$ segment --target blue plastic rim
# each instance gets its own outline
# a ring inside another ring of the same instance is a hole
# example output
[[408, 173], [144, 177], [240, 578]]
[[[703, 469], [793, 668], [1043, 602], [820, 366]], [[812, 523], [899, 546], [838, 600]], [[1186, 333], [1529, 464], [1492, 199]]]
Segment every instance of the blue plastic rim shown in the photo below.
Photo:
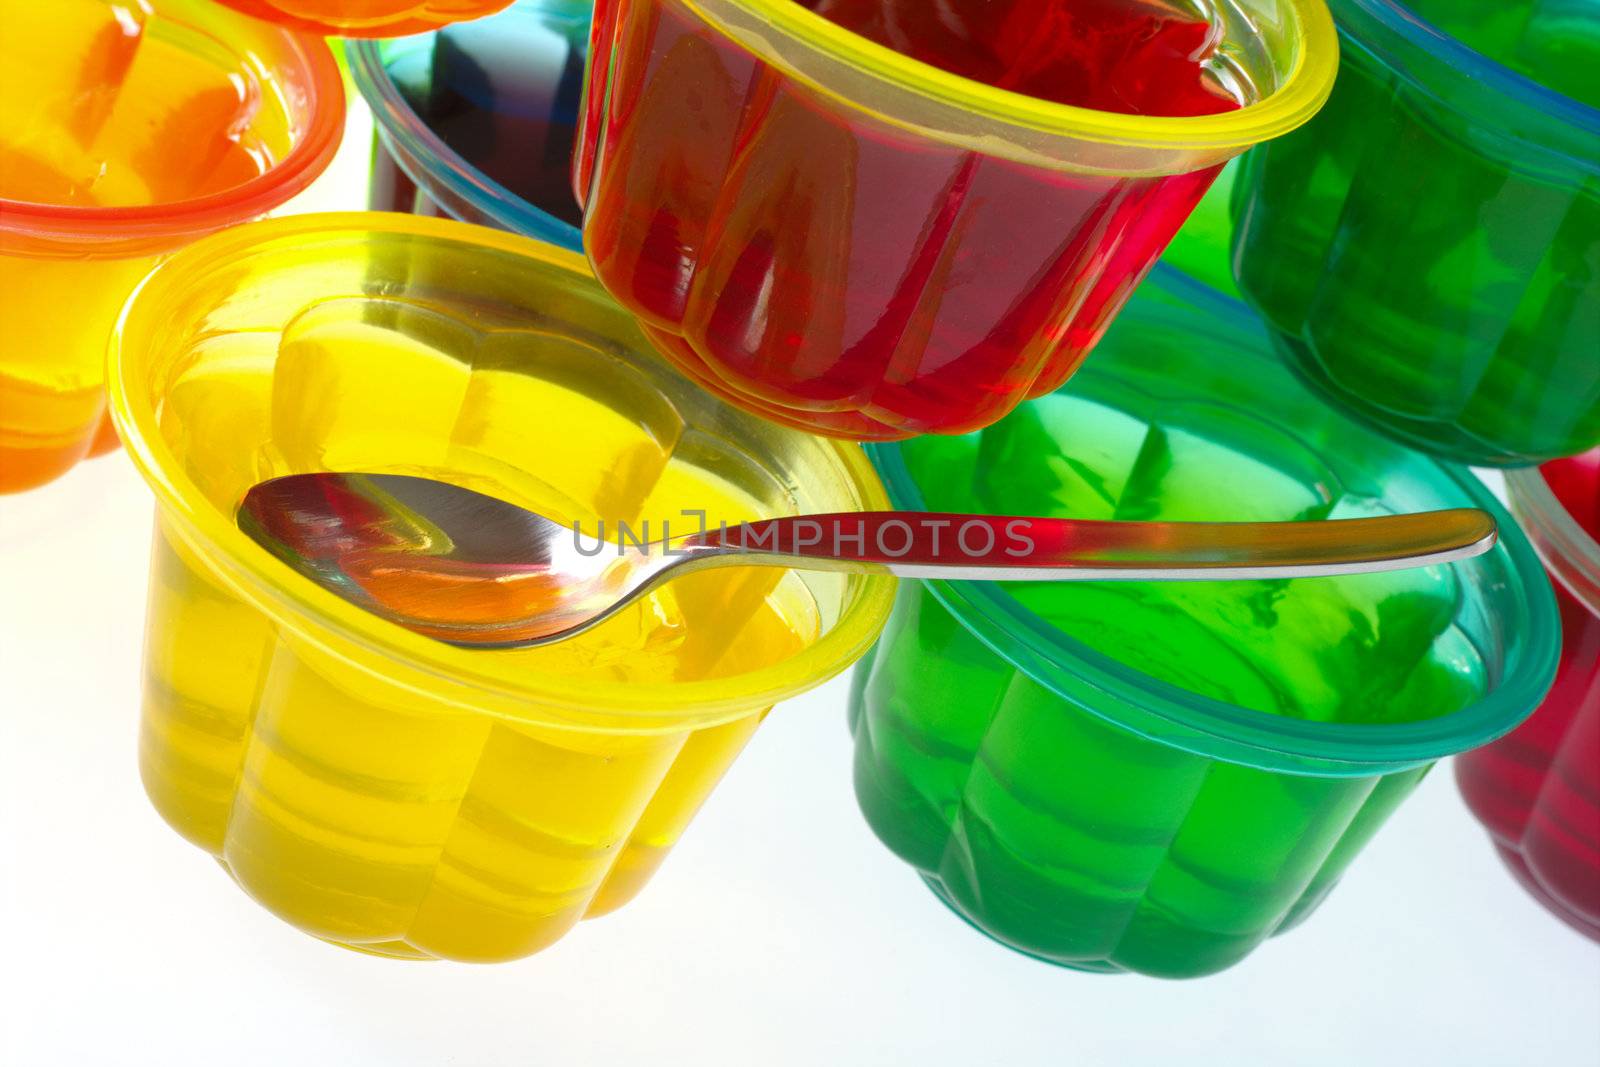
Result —
[[1498, 132], [1530, 140], [1530, 127], [1543, 133], [1532, 140], [1582, 163], [1600, 159], [1600, 110], [1540, 83], [1449, 34], [1396, 0], [1327, 0], [1345, 46], [1353, 43], [1423, 91], [1463, 114], [1483, 114]]
[[[453, 200], [467, 204], [485, 221], [500, 228], [575, 251], [582, 251], [581, 229], [523, 199], [467, 161], [429, 128], [402, 94], [386, 66], [397, 57], [432, 48], [436, 32], [386, 40], [345, 40], [344, 45], [354, 82], [371, 109], [383, 147], [417, 187], [447, 209]], [[579, 49], [586, 49], [593, 7], [582, 0], [519, 0], [508, 9], [482, 21], [481, 26], [537, 20], [545, 27], [560, 31]]]
[[[1600, 111], [1551, 88], [1505, 65], [1437, 27], [1418, 14], [1394, 0], [1330, 0], [1330, 8], [1342, 30], [1344, 10], [1352, 7], [1367, 15], [1405, 44], [1422, 50], [1446, 64], [1464, 78], [1502, 95], [1519, 101], [1551, 118], [1575, 126], [1600, 138]], [[1406, 70], [1405, 58], [1392, 48], [1384, 48], [1384, 41], [1363, 39], [1363, 43], [1397, 69]]]
[[[1514, 520], [1484, 484], [1467, 468], [1414, 453], [1352, 422], [1313, 399], [1275, 357], [1263, 326], [1244, 304], [1162, 263], [1139, 289], [1107, 334], [1113, 345], [1119, 323], [1139, 320], [1224, 344], [1245, 378], [1267, 381], [1286, 394], [1286, 409], [1309, 404], [1373, 447], [1406, 457], [1412, 468], [1426, 470], [1430, 487], [1456, 499], [1438, 506], [1475, 506], [1492, 514], [1500, 529], [1499, 555], [1505, 583], [1494, 599], [1513, 606], [1517, 617], [1503, 620], [1515, 642], [1491, 689], [1481, 700], [1450, 714], [1414, 722], [1382, 724], [1312, 722], [1276, 716], [1205, 697], [1144, 674], [1048, 625], [1006, 593], [1002, 583], [928, 581], [933, 596], [988, 648], [1040, 684], [1142, 736], [1209, 756], [1281, 772], [1333, 776], [1361, 776], [1407, 769], [1471, 748], [1513, 729], [1537, 707], [1553, 681], [1561, 648], [1556, 601], [1538, 556]], [[896, 508], [926, 510], [926, 499], [907, 468], [902, 450], [913, 442], [869, 443], [866, 448]], [[1094, 381], [1099, 353], [1061, 391], [1070, 392]]]

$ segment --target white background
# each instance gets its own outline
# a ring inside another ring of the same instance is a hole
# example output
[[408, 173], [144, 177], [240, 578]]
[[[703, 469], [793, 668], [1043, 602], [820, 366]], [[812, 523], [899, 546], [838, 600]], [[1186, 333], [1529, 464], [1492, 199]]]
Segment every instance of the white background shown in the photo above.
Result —
[[[136, 771], [139, 658], [151, 505], [144, 487], [120, 453], [84, 465], [54, 485], [0, 502], [0, 1064], [461, 1065], [622, 1063], [1105, 1064], [1600, 1064], [1600, 950], [1543, 912], [1501, 867], [1441, 765], [1399, 811], [1313, 919], [1220, 976], [1183, 983], [1078, 974], [1032, 961], [993, 944], [957, 920], [870, 834], [854, 806], [843, 679], [782, 707], [769, 719], [647, 891], [620, 912], [580, 926], [557, 946], [519, 963], [487, 967], [374, 959], [322, 944], [281, 923], [244, 896], [210, 858], [170, 833], [145, 802]], [[367, 126], [358, 114], [342, 162], [304, 205], [361, 207]]]

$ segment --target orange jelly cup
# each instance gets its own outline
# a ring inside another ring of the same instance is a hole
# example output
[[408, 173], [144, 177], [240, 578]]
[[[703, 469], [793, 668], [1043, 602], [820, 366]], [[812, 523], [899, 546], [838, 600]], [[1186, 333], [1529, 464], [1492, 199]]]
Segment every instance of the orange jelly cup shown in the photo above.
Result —
[[107, 341], [128, 294], [163, 256], [205, 234], [266, 214], [309, 185], [330, 162], [343, 132], [344, 96], [338, 67], [325, 43], [244, 17], [206, 0], [0, 0], [0, 187], [0, 493], [24, 490], [52, 481], [85, 457], [107, 451], [117, 443], [105, 420], [103, 361]]
[[225, 4], [243, 13], [296, 30], [318, 34], [369, 38], [402, 36], [433, 31], [451, 23], [475, 19], [495, 13], [509, 6], [512, 0], [220, 0]]

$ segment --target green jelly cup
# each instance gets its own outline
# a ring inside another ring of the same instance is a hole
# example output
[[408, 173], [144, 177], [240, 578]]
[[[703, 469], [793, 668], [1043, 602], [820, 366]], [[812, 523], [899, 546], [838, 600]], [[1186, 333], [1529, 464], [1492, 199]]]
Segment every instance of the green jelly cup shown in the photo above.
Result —
[[1241, 307], [1164, 269], [1134, 297], [1090, 364], [1071, 384], [978, 433], [869, 447], [897, 508], [1184, 520], [1321, 518], [1466, 506], [1488, 509], [1502, 525], [1499, 546], [1467, 564], [1354, 578], [1202, 583], [903, 583], [886, 631], [853, 678], [856, 798], [874, 832], [971, 925], [1023, 953], [1076, 969], [1189, 978], [1225, 969], [1314, 910], [1367, 842], [1437, 759], [1483, 744], [1513, 728], [1535, 708], [1553, 679], [1559, 644], [1555, 601], [1531, 545], [1473, 474], [1394, 444], [1316, 401], [1271, 357], [1269, 341]]
[[1235, 190], [1234, 268], [1248, 301], [1265, 316], [1290, 363], [1327, 398], [1386, 433], [1435, 455], [1477, 465], [1520, 466], [1584, 451], [1600, 443], [1600, 93], [1583, 87], [1600, 52], [1593, 12], [1576, 19], [1571, 3], [1506, 4], [1330, 0], [1341, 35], [1341, 71], [1328, 105], [1303, 128], [1249, 154]]
[[672, 371], [596, 283], [578, 254], [482, 227], [409, 215], [352, 213], [290, 217], [229, 229], [188, 247], [151, 273], [126, 307], [108, 357], [114, 424], [158, 502], [146, 631], [140, 767], [147, 794], [167, 824], [214, 857], [253, 899], [302, 931], [354, 950], [390, 957], [488, 962], [524, 957], [562, 939], [580, 920], [619, 908], [643, 888], [770, 707], [843, 671], [874, 641], [891, 605], [893, 578], [740, 567], [684, 577], [590, 632], [544, 648], [489, 651], [453, 647], [390, 624], [297, 574], [235, 526], [236, 507], [251, 484], [280, 474], [360, 470], [431, 475], [623, 537], [620, 521], [646, 540], [695, 522], [679, 509], [698, 508], [710, 525], [737, 517], [883, 508], [886, 497], [861, 450], [775, 427], [723, 405]]

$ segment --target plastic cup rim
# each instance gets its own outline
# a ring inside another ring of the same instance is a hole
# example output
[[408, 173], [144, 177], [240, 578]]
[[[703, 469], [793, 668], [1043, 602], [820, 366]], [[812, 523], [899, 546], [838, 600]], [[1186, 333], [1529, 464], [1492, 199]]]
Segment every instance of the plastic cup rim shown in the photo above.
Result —
[[[1462, 78], [1482, 83], [1562, 122], [1600, 134], [1600, 110], [1543, 84], [1515, 70], [1439, 28], [1397, 0], [1327, 0], [1332, 5], [1349, 4], [1361, 10], [1406, 44], [1421, 49], [1459, 73]], [[1382, 45], [1342, 28], [1368, 47], [1378, 50], [1386, 61], [1394, 63], [1396, 59]]]
[[[1450, 714], [1411, 722], [1383, 724], [1317, 722], [1275, 715], [1203, 696], [1154, 678], [1051, 627], [991, 583], [923, 583], [960, 624], [1001, 658], [1048, 690], [1070, 700], [1040, 663], [1068, 672], [1109, 696], [1103, 705], [1084, 709], [1121, 727], [1144, 733], [1110, 708], [1119, 701], [1194, 733], [1194, 744], [1168, 736], [1151, 737], [1155, 742], [1230, 762], [1244, 762], [1281, 773], [1330, 776], [1385, 774], [1425, 764], [1482, 744], [1512, 729], [1536, 709], [1554, 678], [1561, 648], [1555, 598], [1535, 550], [1509, 513], [1466, 467], [1420, 456], [1466, 496], [1465, 504], [1491, 512], [1500, 528], [1499, 544], [1525, 596], [1512, 598], [1523, 610], [1525, 649], [1515, 674], [1504, 677], [1488, 695]], [[923, 508], [925, 499], [904, 463], [900, 441], [867, 446], [895, 507]], [[1164, 285], [1177, 270], [1161, 263], [1146, 284]], [[1229, 304], [1244, 315], [1242, 303], [1214, 303], [1208, 313], [1230, 315]], [[1268, 361], [1262, 353], [1242, 349], [1239, 354]], [[1181, 296], [1182, 283], [1168, 287]]]
[[1534, 547], [1546, 564], [1548, 572], [1594, 615], [1600, 618], [1600, 602], [1592, 592], [1579, 591], [1578, 583], [1586, 584], [1589, 590], [1600, 590], [1600, 544], [1581, 526], [1551, 489], [1538, 467], [1509, 469], [1504, 472], [1512, 507], [1520, 521], [1534, 529], [1539, 536], [1534, 540]]
[[1275, 90], [1245, 107], [1212, 115], [1190, 116], [1132, 115], [1052, 102], [978, 82], [911, 58], [843, 28], [793, 0], [679, 0], [685, 7], [726, 34], [726, 24], [706, 8], [724, 5], [753, 13], [783, 36], [833, 60], [859, 68], [901, 89], [1011, 126], [1028, 128], [1044, 135], [1155, 149], [1244, 149], [1289, 132], [1307, 122], [1329, 97], [1338, 67], [1338, 34], [1323, 0], [1274, 0], [1292, 19], [1299, 32], [1295, 57]]
[[[304, 135], [279, 162], [235, 187], [203, 196], [154, 204], [117, 207], [52, 204], [0, 198], [0, 229], [39, 237], [117, 241], [129, 238], [177, 237], [200, 234], [263, 215], [304, 189], [324, 171], [338, 149], [343, 134], [346, 110], [342, 76], [328, 44], [319, 39], [228, 11], [228, 17], [249, 23], [252, 34], [280, 37], [306, 70], [311, 89], [310, 122]], [[240, 37], [223, 42], [238, 59], [254, 51]], [[155, 17], [184, 21], [157, 8]]]
[[[159, 509], [178, 518], [201, 539], [194, 548], [214, 565], [237, 570], [242, 580], [228, 580], [236, 594], [284, 628], [335, 656], [381, 677], [393, 678], [396, 665], [444, 684], [427, 689], [428, 697], [478, 713], [551, 728], [591, 733], [658, 733], [708, 726], [736, 719], [813, 688], [849, 667], [876, 639], [892, 606], [895, 578], [867, 573], [833, 625], [798, 654], [766, 667], [725, 678], [687, 682], [600, 683], [580, 676], [537, 675], [486, 652], [447, 645], [389, 623], [299, 576], [244, 534], [190, 479], [162, 440], [151, 405], [135, 399], [146, 386], [130, 377], [146, 357], [128, 355], [127, 334], [135, 316], [184, 292], [188, 282], [265, 245], [300, 234], [400, 234], [521, 255], [561, 269], [597, 287], [586, 261], [577, 253], [518, 235], [456, 221], [385, 212], [341, 212], [290, 216], [253, 222], [208, 236], [178, 251], [147, 276], [124, 307], [108, 346], [107, 379], [111, 416], [128, 454], [155, 495]], [[868, 510], [889, 506], [876, 472], [858, 445], [820, 438]]]
[[[332, 17], [280, 15], [293, 21], [280, 23], [302, 32], [348, 40], [363, 39], [379, 39], [395, 36], [395, 28], [414, 26], [419, 17], [414, 13], [407, 13], [400, 16], [385, 16], [365, 21], [358, 20], [347, 23], [336, 22]], [[488, 17], [516, 0], [499, 0], [502, 7], [463, 18], [459, 16], [442, 19], [431, 19], [427, 22], [436, 29], [456, 22]], [[250, 13], [236, 0], [221, 0], [225, 5], [245, 13]], [[256, 18], [269, 18], [270, 16], [251, 14]], [[418, 4], [425, 9], [433, 6]], [[411, 30], [411, 32], [432, 32]]]

